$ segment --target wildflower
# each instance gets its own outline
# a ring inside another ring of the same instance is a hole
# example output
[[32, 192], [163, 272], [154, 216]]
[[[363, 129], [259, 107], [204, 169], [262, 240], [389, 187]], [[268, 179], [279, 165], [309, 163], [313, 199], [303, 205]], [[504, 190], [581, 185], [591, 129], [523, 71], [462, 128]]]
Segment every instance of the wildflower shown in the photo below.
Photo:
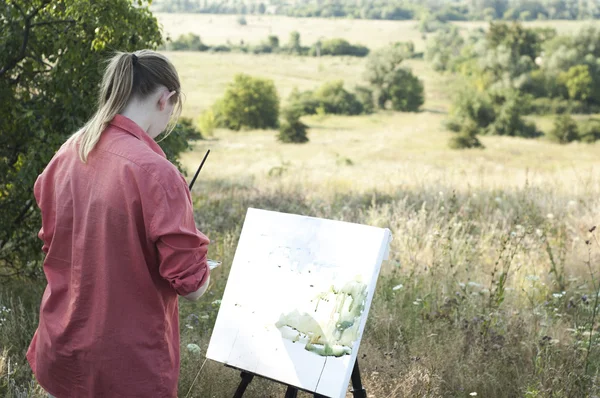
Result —
[[502, 202], [502, 199], [500, 197], [496, 197], [495, 200], [498, 204]]
[[211, 303], [213, 305], [220, 305], [222, 301], [223, 300], [218, 299], [220, 300], [216, 300]]
[[568, 206], [571, 207], [575, 207], [577, 204], [577, 202], [573, 200], [571, 200], [568, 202]]
[[473, 396], [477, 396], [478, 395], [477, 392], [472, 392], [468, 395]]
[[402, 288], [403, 286], [404, 285], [400, 284], [395, 286], [391, 289], [394, 291], [396, 291]]
[[538, 281], [541, 279], [538, 276], [534, 275], [527, 275], [525, 278], [526, 280], [534, 282], [534, 281]]
[[543, 235], [543, 231], [539, 229], [535, 229], [537, 230], [535, 232], [538, 237], [544, 236]]
[[548, 213], [547, 216], [548, 219], [550, 220], [554, 219], [554, 215], [552, 213]]

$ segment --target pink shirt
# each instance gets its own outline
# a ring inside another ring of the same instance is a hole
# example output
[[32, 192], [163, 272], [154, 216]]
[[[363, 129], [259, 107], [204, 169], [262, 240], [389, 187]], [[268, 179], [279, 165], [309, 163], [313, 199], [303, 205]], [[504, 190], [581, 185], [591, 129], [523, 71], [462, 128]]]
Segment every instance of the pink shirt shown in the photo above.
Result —
[[186, 295], [199, 289], [210, 275], [206, 260], [209, 241], [195, 226], [191, 197], [185, 179], [167, 159], [158, 145], [133, 121], [118, 114], [103, 133], [101, 139], [84, 165], [73, 148], [63, 145], [36, 181], [34, 193], [42, 214], [42, 228], [39, 233], [45, 254], [44, 270], [48, 283], [42, 298], [39, 324], [26, 356], [40, 385], [57, 398], [78, 397], [176, 397], [179, 368], [179, 344], [178, 295]]

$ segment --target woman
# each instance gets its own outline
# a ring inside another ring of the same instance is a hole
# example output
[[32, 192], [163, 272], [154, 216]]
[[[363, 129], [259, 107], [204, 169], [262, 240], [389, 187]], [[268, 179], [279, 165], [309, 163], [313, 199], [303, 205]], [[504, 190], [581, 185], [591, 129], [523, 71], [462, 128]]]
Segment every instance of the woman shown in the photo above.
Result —
[[39, 233], [45, 254], [44, 270], [48, 283], [42, 299], [39, 324], [26, 356], [40, 385], [54, 397], [176, 397], [179, 365], [178, 295], [194, 301], [205, 292], [209, 283], [207, 260], [208, 239], [195, 227], [191, 197], [186, 182], [154, 140], [181, 111], [180, 82], [175, 68], [167, 58], [155, 52], [145, 50], [132, 53], [119, 53], [111, 59], [103, 77], [97, 111], [89, 121], [63, 145], [36, 181], [34, 193], [42, 214], [42, 228]]

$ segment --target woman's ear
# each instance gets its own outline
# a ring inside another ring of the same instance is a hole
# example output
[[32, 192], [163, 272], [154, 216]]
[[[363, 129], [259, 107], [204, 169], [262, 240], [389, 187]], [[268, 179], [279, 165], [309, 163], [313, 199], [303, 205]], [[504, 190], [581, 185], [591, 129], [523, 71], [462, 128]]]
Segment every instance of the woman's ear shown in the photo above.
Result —
[[163, 111], [170, 98], [177, 92], [175, 91], [170, 91], [164, 90], [159, 99], [159, 107], [160, 111]]

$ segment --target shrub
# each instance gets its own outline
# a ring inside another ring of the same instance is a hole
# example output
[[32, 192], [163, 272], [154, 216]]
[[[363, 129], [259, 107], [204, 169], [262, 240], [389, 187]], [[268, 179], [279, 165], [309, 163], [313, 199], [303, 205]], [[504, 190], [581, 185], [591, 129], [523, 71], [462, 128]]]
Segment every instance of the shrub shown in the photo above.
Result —
[[209, 47], [203, 44], [200, 37], [192, 33], [181, 35], [174, 41], [169, 44], [167, 48], [173, 51], [205, 51], [209, 49]]
[[211, 109], [208, 109], [201, 114], [198, 118], [198, 125], [200, 129], [200, 132], [208, 136], [212, 136], [214, 130], [217, 126], [217, 121], [215, 116], [215, 112]]
[[315, 93], [314, 96], [326, 114], [357, 115], [363, 113], [363, 108], [362, 103], [358, 100], [354, 94], [344, 89], [344, 82], [341, 80], [324, 83]]
[[549, 138], [553, 141], [563, 144], [569, 143], [578, 139], [579, 137], [578, 125], [577, 124], [570, 114], [565, 114], [561, 115], [558, 115], [555, 120], [553, 129], [550, 131]]
[[278, 141], [285, 143], [305, 143], [309, 141], [307, 134], [307, 126], [300, 121], [300, 114], [294, 109], [287, 109], [283, 111], [284, 119], [280, 126], [279, 133], [277, 137]]
[[591, 119], [587, 121], [580, 124], [579, 129], [579, 140], [586, 143], [592, 143], [600, 140], [600, 119]]
[[354, 45], [350, 44], [347, 40], [338, 38], [326, 40], [316, 44], [311, 49], [310, 55], [314, 56], [317, 55], [317, 46], [320, 46], [320, 55], [340, 56], [344, 55], [360, 57], [364, 57], [369, 54], [369, 50], [367, 47], [359, 45]]
[[242, 15], [237, 18], [237, 23], [242, 26], [243, 26], [247, 25], [247, 21], [245, 17]]
[[355, 89], [355, 94], [358, 101], [362, 104], [363, 112], [365, 114], [370, 114], [374, 112], [375, 105], [374, 100], [374, 93], [372, 89], [368, 87], [364, 86], [357, 86]]
[[239, 74], [234, 77], [234, 81], [228, 85], [224, 97], [214, 106], [215, 114], [218, 125], [234, 130], [247, 129], [259, 129], [274, 128], [278, 126], [279, 104], [279, 100], [278, 95], [272, 80], [257, 78], [244, 74]]
[[417, 112], [424, 102], [424, 87], [422, 81], [417, 78], [410, 70], [401, 67], [394, 72], [391, 83], [388, 90], [388, 97], [394, 110], [408, 112]]
[[462, 123], [465, 120], [473, 120], [477, 126], [481, 128], [486, 128], [495, 120], [496, 116], [494, 108], [488, 96], [473, 90], [463, 90], [456, 96], [452, 105], [451, 113], [456, 119]]
[[467, 120], [461, 127], [459, 132], [450, 139], [449, 144], [449, 148], [454, 149], [484, 148], [477, 136], [481, 130], [473, 120]]
[[487, 133], [493, 135], [498, 135], [515, 136], [527, 138], [532, 138], [539, 135], [535, 124], [524, 120], [522, 116], [526, 109], [526, 105], [523, 97], [516, 93], [512, 93], [505, 100], [496, 113], [496, 117], [493, 123], [487, 128]]
[[364, 109], [363, 105], [356, 95], [348, 91], [344, 88], [344, 84], [342, 80], [327, 82], [314, 92], [310, 91], [301, 92], [294, 90], [289, 98], [290, 109], [301, 115], [324, 114], [332, 114], [355, 115], [363, 113]]

